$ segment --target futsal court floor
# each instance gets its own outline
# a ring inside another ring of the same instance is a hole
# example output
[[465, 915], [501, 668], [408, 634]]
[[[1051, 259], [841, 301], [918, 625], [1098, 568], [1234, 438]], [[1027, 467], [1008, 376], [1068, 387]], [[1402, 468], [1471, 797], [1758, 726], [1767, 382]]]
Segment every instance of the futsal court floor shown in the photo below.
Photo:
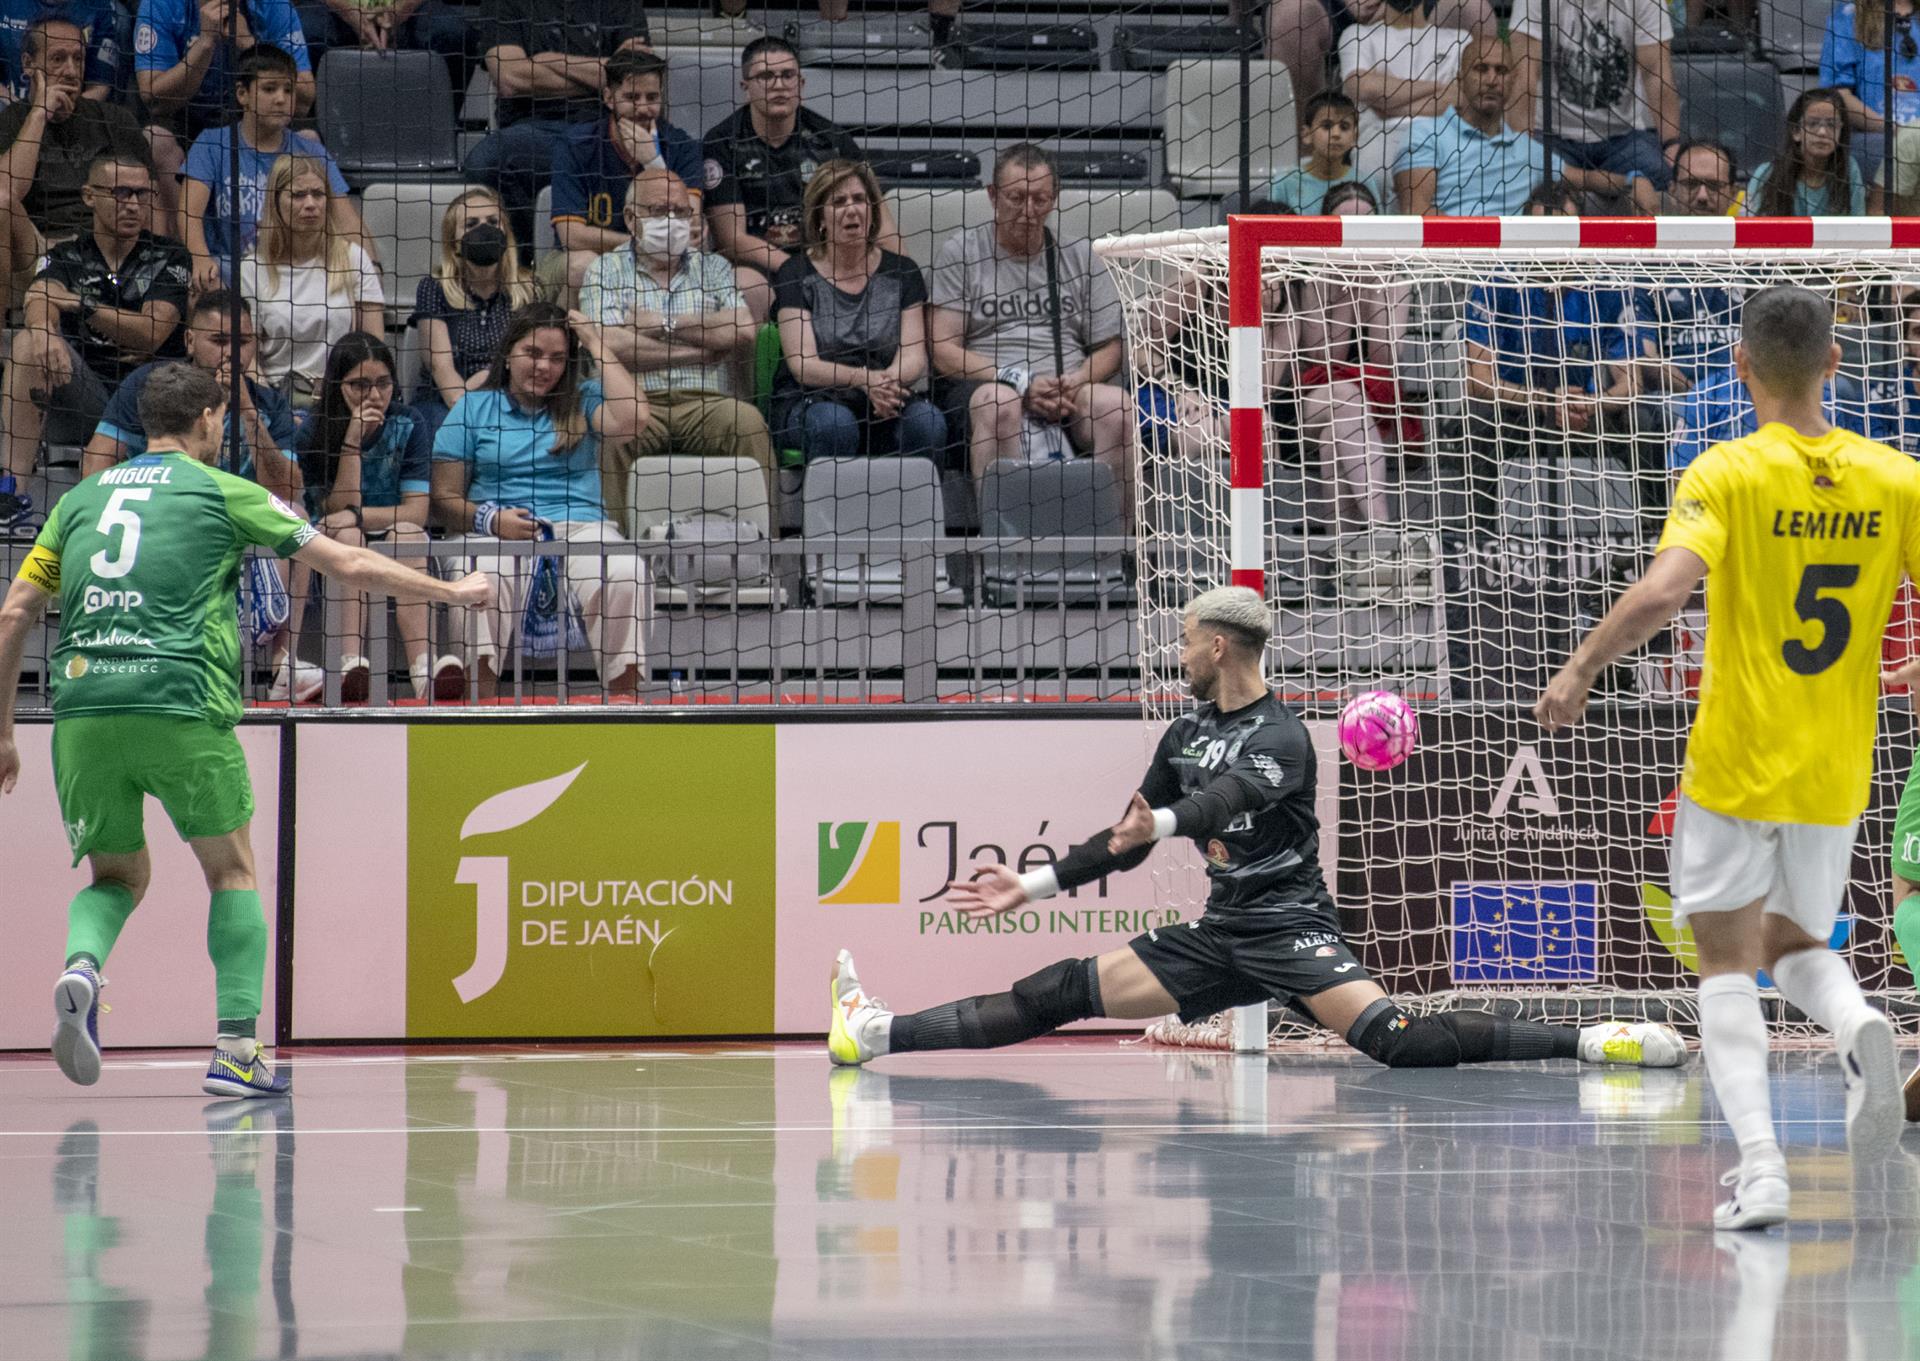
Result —
[[1911, 1151], [1857, 1176], [1844, 1147], [1842, 1082], [1829, 1054], [1777, 1056], [1776, 1101], [1791, 1164], [1795, 1219], [1784, 1233], [1715, 1236], [1705, 1225], [1732, 1157], [1697, 1056], [1681, 1071], [1582, 1068], [1567, 1061], [1395, 1073], [1347, 1055], [1239, 1056], [1160, 1050], [1090, 1036], [985, 1053], [914, 1054], [835, 1074], [818, 1044], [659, 1049], [294, 1051], [295, 1097], [282, 1103], [217, 1103], [198, 1095], [203, 1054], [112, 1054], [97, 1088], [73, 1088], [43, 1056], [0, 1057], [0, 1357], [8, 1361], [169, 1361], [174, 1358], [546, 1358], [1145, 1361], [1373, 1361], [1573, 1358], [1866, 1359], [1920, 1357], [1920, 1213]]

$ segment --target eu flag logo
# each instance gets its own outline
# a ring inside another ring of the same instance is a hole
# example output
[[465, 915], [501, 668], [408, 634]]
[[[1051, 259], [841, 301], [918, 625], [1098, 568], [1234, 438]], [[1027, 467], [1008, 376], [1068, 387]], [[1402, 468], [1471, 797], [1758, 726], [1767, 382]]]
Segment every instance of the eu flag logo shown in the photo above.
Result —
[[1452, 982], [1462, 984], [1587, 982], [1597, 978], [1598, 885], [1590, 882], [1454, 882], [1452, 888]]

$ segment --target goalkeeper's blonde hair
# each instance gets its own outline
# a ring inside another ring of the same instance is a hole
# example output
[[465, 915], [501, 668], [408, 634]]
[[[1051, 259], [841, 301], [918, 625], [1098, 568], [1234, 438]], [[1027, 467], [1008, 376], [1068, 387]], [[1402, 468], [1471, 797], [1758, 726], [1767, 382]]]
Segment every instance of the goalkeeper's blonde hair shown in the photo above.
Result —
[[1247, 587], [1225, 586], [1209, 590], [1192, 599], [1183, 613], [1198, 624], [1228, 631], [1255, 646], [1263, 645], [1273, 633], [1271, 610], [1259, 593]]

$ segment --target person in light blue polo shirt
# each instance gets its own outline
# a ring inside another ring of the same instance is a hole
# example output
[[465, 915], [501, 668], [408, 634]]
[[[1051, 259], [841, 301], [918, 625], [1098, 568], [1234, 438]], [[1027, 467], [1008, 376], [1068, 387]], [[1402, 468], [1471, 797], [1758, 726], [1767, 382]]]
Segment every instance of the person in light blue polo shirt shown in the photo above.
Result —
[[[1532, 135], [1511, 129], [1505, 122], [1513, 64], [1509, 46], [1500, 38], [1485, 33], [1474, 37], [1459, 63], [1460, 100], [1442, 116], [1415, 118], [1393, 170], [1395, 191], [1403, 213], [1448, 216], [1496, 216], [1517, 213], [1534, 186], [1545, 180], [1558, 180], [1568, 173], [1559, 156], [1552, 157], [1550, 175], [1544, 149]], [[1579, 171], [1572, 176], [1578, 186]]]
[[[599, 325], [547, 303], [532, 303], [514, 313], [484, 387], [468, 392], [454, 405], [433, 440], [432, 498], [435, 511], [449, 532], [466, 536], [476, 554], [468, 570], [488, 572], [496, 581], [495, 606], [473, 613], [469, 644], [476, 686], [483, 698], [497, 693], [501, 655], [520, 637], [523, 652], [534, 642], [523, 616], [536, 574], [528, 557], [488, 552], [488, 541], [552, 538], [573, 542], [616, 543], [626, 536], [607, 516], [603, 497], [601, 446], [633, 440], [648, 419], [648, 401], [629, 370], [612, 353]], [[573, 597], [608, 694], [632, 695], [643, 677], [643, 618], [651, 612], [644, 564], [630, 553], [565, 555], [557, 593], [563, 620]], [[601, 369], [600, 381], [585, 378], [589, 359]]]

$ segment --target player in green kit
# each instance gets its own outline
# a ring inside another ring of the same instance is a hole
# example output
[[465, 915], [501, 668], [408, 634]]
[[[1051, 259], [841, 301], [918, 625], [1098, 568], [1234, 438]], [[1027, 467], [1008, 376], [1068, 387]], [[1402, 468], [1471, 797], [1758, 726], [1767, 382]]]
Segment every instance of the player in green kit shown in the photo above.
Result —
[[54, 507], [0, 609], [0, 792], [11, 792], [20, 773], [12, 716], [25, 640], [57, 596], [61, 634], [51, 658], [54, 778], [75, 865], [88, 858], [93, 879], [71, 902], [66, 967], [55, 988], [54, 1056], [65, 1076], [84, 1086], [98, 1081], [101, 1065], [97, 1025], [102, 965], [149, 882], [143, 823], [143, 796], [156, 797], [201, 864], [211, 896], [207, 946], [216, 971], [217, 1036], [204, 1090], [225, 1097], [277, 1096], [290, 1091], [290, 1075], [276, 1072], [260, 1052], [254, 1031], [262, 1002], [267, 933], [248, 835], [254, 804], [246, 764], [233, 729], [242, 713], [235, 594], [242, 556], [254, 544], [299, 561], [353, 589], [480, 608], [491, 601], [490, 578], [477, 574], [443, 584], [401, 562], [321, 536], [302, 516], [257, 485], [208, 466], [220, 450], [226, 392], [208, 371], [178, 363], [154, 372], [139, 400], [147, 453], [83, 480]]

